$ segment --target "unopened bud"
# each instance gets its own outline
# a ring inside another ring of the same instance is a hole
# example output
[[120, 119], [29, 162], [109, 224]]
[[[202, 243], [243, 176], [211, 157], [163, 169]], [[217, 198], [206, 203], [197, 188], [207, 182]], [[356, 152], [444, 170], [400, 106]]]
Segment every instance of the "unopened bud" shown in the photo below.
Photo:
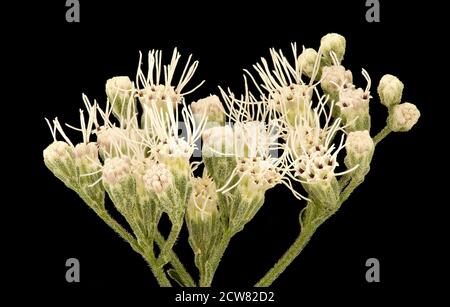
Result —
[[320, 46], [323, 55], [326, 60], [331, 64], [333, 64], [332, 55], [329, 53], [334, 52], [339, 63], [343, 60], [346, 48], [346, 42], [345, 38], [341, 35], [335, 33], [331, 33], [322, 37]]
[[395, 132], [404, 132], [408, 131], [417, 123], [420, 116], [420, 112], [415, 105], [407, 102], [401, 104], [395, 105], [391, 111], [388, 120], [388, 125], [391, 130]]
[[382, 77], [380, 81], [377, 89], [381, 103], [387, 107], [390, 107], [400, 103], [402, 96], [404, 85], [398, 78], [389, 74], [387, 74]]
[[357, 169], [354, 171], [353, 176], [357, 176], [364, 177], [368, 172], [370, 167], [370, 163], [373, 155], [374, 149], [374, 142], [370, 136], [369, 131], [366, 130], [362, 131], [355, 131], [348, 134], [345, 146], [347, 153], [344, 161], [346, 165], [349, 169], [359, 165]]
[[43, 155], [45, 164], [53, 173], [53, 174], [71, 188], [74, 189], [76, 184], [77, 170], [75, 161], [74, 148], [65, 142], [60, 141], [56, 141], [51, 144], [43, 151]]
[[[311, 78], [314, 71], [315, 66], [317, 59], [318, 54], [317, 51], [312, 48], [306, 48], [308, 49], [304, 49], [302, 53], [298, 56], [298, 62], [299, 68], [303, 74]], [[320, 72], [320, 70], [317, 71]]]
[[131, 112], [130, 116], [132, 116], [135, 111], [135, 103], [133, 89], [133, 85], [129, 77], [125, 76], [118, 76], [107, 80], [106, 85], [106, 93], [109, 100], [112, 106], [114, 113], [119, 120], [127, 117], [129, 107]]
[[104, 184], [107, 186], [115, 186], [121, 184], [125, 180], [131, 177], [131, 167], [130, 160], [126, 157], [122, 158], [118, 157], [113, 157], [115, 158], [110, 158], [106, 159], [103, 167], [103, 171], [102, 175]]
[[172, 175], [168, 168], [162, 163], [156, 163], [151, 165], [145, 173], [143, 177], [144, 183], [147, 189], [157, 194], [161, 194], [165, 191], [172, 185], [173, 179]]
[[212, 95], [192, 103], [191, 106], [195, 121], [198, 125], [203, 118], [206, 114], [207, 120], [207, 127], [219, 126], [223, 126], [225, 123], [225, 115], [223, 107], [219, 97], [215, 95]]

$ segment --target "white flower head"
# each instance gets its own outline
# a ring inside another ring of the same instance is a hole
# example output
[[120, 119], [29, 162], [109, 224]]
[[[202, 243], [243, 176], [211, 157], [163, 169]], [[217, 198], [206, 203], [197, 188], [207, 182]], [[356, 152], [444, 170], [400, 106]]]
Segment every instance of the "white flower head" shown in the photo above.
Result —
[[[287, 135], [286, 149], [289, 153], [287, 160], [294, 174], [288, 173], [292, 179], [308, 184], [311, 183], [325, 183], [351, 170], [341, 173], [336, 173], [335, 170], [338, 165], [337, 158], [338, 153], [345, 147], [343, 129], [340, 118], [332, 120], [332, 107], [327, 111], [328, 100], [327, 96], [320, 97], [318, 105], [309, 112], [305, 112], [304, 116], [297, 118], [295, 127], [289, 129]], [[339, 144], [337, 148], [333, 141], [338, 132], [342, 133]]]
[[[313, 91], [317, 84], [313, 83], [319, 73], [321, 52], [311, 55], [311, 51], [303, 50], [303, 55], [298, 56], [296, 44], [292, 44], [292, 48], [294, 63], [292, 64], [284, 55], [282, 51], [270, 50], [272, 68], [266, 59], [262, 58], [260, 63], [253, 66], [263, 82], [260, 86], [247, 70], [246, 71], [251, 77], [262, 98], [267, 96], [267, 101], [269, 105], [269, 109], [275, 111], [278, 115], [290, 116], [292, 121], [296, 114], [303, 112], [305, 103], [308, 103], [312, 97]], [[302, 79], [303, 69], [307, 69], [307, 73], [310, 77], [309, 83], [305, 83]], [[262, 91], [264, 90], [268, 92], [268, 96]], [[304, 62], [308, 59], [308, 63]]]
[[140, 53], [139, 65], [136, 80], [138, 87], [137, 95], [142, 104], [148, 106], [156, 106], [162, 108], [172, 107], [181, 102], [184, 96], [194, 91], [203, 84], [203, 81], [193, 89], [187, 92], [182, 91], [195, 73], [198, 65], [198, 61], [194, 61], [191, 65], [191, 57], [190, 55], [177, 84], [173, 84], [174, 75], [181, 55], [175, 47], [173, 52], [170, 64], [162, 66], [162, 52], [155, 50], [149, 51], [148, 56], [148, 70], [145, 74], [142, 69], [142, 54]]

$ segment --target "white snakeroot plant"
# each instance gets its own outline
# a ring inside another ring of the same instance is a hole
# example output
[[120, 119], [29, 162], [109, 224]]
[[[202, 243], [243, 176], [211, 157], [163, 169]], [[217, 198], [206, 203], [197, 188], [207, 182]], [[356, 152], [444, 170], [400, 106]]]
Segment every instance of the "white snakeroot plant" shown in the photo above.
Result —
[[[135, 82], [126, 76], [113, 77], [106, 82], [107, 104], [103, 110], [97, 102], [92, 103], [83, 95], [86, 111], [80, 111], [80, 127], [67, 126], [82, 133], [82, 143], [74, 144], [68, 137], [58, 119], [47, 121], [54, 141], [43, 152], [45, 165], [68, 187], [76, 192], [96, 214], [130, 244], [134, 251], [144, 256], [160, 286], [170, 286], [176, 283], [182, 286], [211, 286], [215, 272], [231, 239], [249, 223], [263, 205], [267, 190], [283, 185], [305, 204], [299, 215], [301, 231], [297, 239], [275, 265], [255, 285], [268, 287], [299, 254], [320, 225], [336, 212], [368, 173], [376, 145], [391, 132], [409, 131], [418, 121], [420, 113], [415, 105], [402, 101], [404, 85], [396, 76], [384, 75], [377, 88], [379, 100], [388, 110], [386, 127], [373, 137], [370, 131], [371, 78], [363, 68], [362, 73], [367, 82], [364, 89], [353, 84], [353, 73], [342, 65], [346, 47], [345, 37], [332, 33], [322, 37], [319, 49], [305, 48], [298, 54], [296, 45], [292, 44], [293, 58], [292, 62], [280, 51], [270, 49], [270, 58], [253, 65], [254, 71], [244, 70], [245, 91], [238, 97], [230, 90], [220, 89], [220, 96], [212, 95], [187, 104], [185, 96], [197, 89], [185, 90], [198, 65], [189, 58], [176, 83], [174, 77], [181, 56], [175, 49], [168, 65], [162, 65], [162, 51], [149, 51], [148, 68], [144, 74], [141, 54]], [[195, 282], [173, 250], [184, 223], [186, 225], [199, 276]], [[115, 220], [107, 209], [106, 193], [116, 209], [124, 218], [132, 232]], [[162, 234], [158, 227], [165, 214], [172, 224], [168, 234]], [[193, 153], [203, 154], [200, 162]]]

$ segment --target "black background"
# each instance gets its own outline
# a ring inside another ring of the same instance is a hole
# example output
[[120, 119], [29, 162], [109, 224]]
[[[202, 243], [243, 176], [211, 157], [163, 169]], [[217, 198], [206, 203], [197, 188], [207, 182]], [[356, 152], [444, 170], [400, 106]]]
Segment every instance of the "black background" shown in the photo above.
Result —
[[[41, 2], [13, 10], [21, 14], [10, 27], [22, 27], [20, 34], [11, 36], [17, 49], [10, 49], [21, 57], [20, 63], [27, 65], [26, 78], [17, 77], [29, 85], [20, 96], [20, 106], [26, 106], [26, 124], [16, 127], [18, 132], [27, 131], [27, 149], [20, 152], [29, 189], [19, 192], [17, 208], [22, 225], [11, 230], [18, 238], [21, 263], [15, 275], [18, 285], [64, 293], [72, 297], [90, 292], [100, 296], [142, 295], [154, 300], [175, 293], [155, 291], [156, 282], [143, 260], [89, 210], [73, 191], [69, 190], [46, 169], [42, 161], [42, 151], [52, 140], [43, 118], [59, 117], [61, 121], [75, 124], [78, 118], [78, 109], [82, 107], [81, 92], [101, 102], [105, 101], [104, 86], [106, 79], [118, 75], [135, 76], [139, 50], [162, 49], [168, 58], [174, 46], [178, 47], [185, 60], [190, 53], [201, 62], [191, 85], [206, 78], [206, 84], [186, 99], [192, 101], [217, 92], [217, 84], [240, 91], [242, 68], [249, 68], [272, 47], [282, 48], [289, 54], [291, 42], [318, 49], [321, 36], [330, 32], [340, 33], [347, 38], [347, 50], [343, 64], [354, 72], [356, 85], [365, 86], [360, 70], [365, 67], [373, 79], [372, 95], [381, 76], [387, 72], [396, 75], [405, 83], [404, 100], [415, 103], [423, 115], [410, 133], [392, 134], [377, 147], [370, 174], [337, 214], [322, 226], [302, 253], [274, 284], [280, 301], [310, 297], [319, 302], [330, 298], [327, 294], [338, 293], [344, 300], [361, 295], [368, 300], [379, 299], [386, 302], [393, 297], [403, 300], [427, 293], [427, 286], [435, 287], [435, 276], [440, 274], [440, 254], [434, 246], [435, 238], [441, 231], [439, 222], [440, 208], [446, 204], [438, 198], [439, 180], [434, 176], [445, 169], [444, 138], [439, 136], [445, 123], [438, 120], [438, 113], [445, 113], [447, 90], [439, 85], [445, 59], [445, 36], [441, 34], [444, 21], [437, 16], [441, 8], [431, 3], [381, 1], [381, 22], [369, 24], [365, 20], [365, 1], [279, 1], [259, 3], [203, 1], [180, 4], [172, 1], [94, 1], [81, 1], [81, 22], [69, 24], [65, 20], [65, 1]], [[213, 287], [240, 289], [252, 286], [285, 251], [298, 234], [298, 213], [303, 206], [283, 186], [268, 191], [266, 202], [255, 218], [232, 241], [216, 274]], [[81, 283], [68, 285], [65, 280], [65, 260], [71, 257], [79, 258], [81, 265]], [[365, 282], [365, 260], [371, 257], [379, 258], [381, 266], [381, 284]], [[175, 249], [192, 273], [196, 272], [185, 228]], [[387, 111], [374, 98], [371, 105], [373, 135], [383, 127]]]

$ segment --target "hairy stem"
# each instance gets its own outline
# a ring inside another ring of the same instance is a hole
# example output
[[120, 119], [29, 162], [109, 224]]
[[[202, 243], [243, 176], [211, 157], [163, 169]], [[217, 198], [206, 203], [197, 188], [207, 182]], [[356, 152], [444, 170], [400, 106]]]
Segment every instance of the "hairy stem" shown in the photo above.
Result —
[[393, 131], [387, 126], [386, 126], [373, 138], [374, 144], [375, 145], [376, 145], [388, 135]]
[[212, 283], [215, 273], [222, 258], [226, 249], [228, 246], [230, 241], [233, 236], [232, 232], [225, 232], [223, 238], [215, 249], [213, 256], [211, 258], [209, 267], [203, 272], [200, 272], [200, 279], [199, 283], [200, 287], [210, 287]]
[[[170, 262], [173, 268], [178, 274], [182, 281], [184, 286], [191, 287], [195, 287], [196, 283], [188, 272], [183, 265], [176, 254], [173, 250], [171, 250], [170, 255]], [[157, 230], [155, 240], [158, 245], [160, 248], [165, 244], [165, 240], [161, 233]]]
[[180, 219], [179, 217], [172, 226], [171, 230], [168, 237], [166, 241], [161, 247], [161, 251], [159, 256], [157, 260], [157, 265], [161, 267], [162, 267], [170, 261], [170, 254], [172, 250], [172, 249], [175, 244], [180, 232], [182, 227], [182, 222], [183, 218], [182, 215]]
[[290, 247], [272, 268], [256, 283], [255, 287], [267, 287], [271, 285], [279, 276], [294, 260], [300, 253], [309, 241], [312, 236], [317, 228], [321, 223], [314, 226], [311, 224], [303, 228], [300, 234], [295, 241]]

